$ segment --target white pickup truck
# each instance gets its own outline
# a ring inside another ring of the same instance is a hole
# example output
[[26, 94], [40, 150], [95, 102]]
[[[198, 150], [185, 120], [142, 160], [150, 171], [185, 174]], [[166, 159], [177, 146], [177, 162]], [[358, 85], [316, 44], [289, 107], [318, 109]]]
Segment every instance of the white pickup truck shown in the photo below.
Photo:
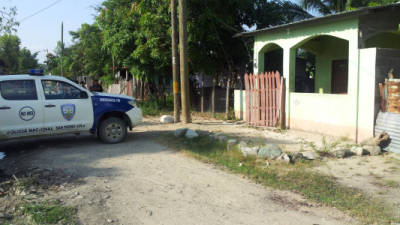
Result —
[[128, 96], [99, 93], [93, 93], [65, 78], [57, 76], [43, 76], [41, 73], [33, 72], [34, 75], [4, 75], [0, 76], [0, 141], [24, 137], [40, 136], [69, 133], [73, 133], [90, 132], [97, 135], [104, 143], [118, 143], [123, 141], [127, 134], [127, 128], [131, 129], [139, 124], [142, 120], [142, 111], [137, 107], [135, 99]]

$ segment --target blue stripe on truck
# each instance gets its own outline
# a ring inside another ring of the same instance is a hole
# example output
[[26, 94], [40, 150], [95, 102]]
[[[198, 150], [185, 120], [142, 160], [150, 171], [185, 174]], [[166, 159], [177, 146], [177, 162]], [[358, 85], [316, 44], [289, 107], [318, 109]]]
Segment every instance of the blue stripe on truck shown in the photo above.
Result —
[[103, 115], [107, 113], [114, 112], [120, 112], [124, 113], [132, 109], [133, 107], [128, 102], [132, 99], [120, 98], [104, 96], [96, 95], [92, 97], [94, 120], [93, 126], [91, 129], [92, 132], [96, 131], [97, 128], [100, 120]]

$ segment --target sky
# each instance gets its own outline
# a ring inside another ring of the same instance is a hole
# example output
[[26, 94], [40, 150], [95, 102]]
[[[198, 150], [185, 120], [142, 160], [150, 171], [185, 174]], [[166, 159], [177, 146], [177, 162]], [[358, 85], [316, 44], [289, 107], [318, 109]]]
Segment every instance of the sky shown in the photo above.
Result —
[[[64, 22], [64, 42], [66, 46], [70, 45], [72, 41], [69, 31], [75, 31], [80, 28], [82, 23], [93, 23], [95, 11], [92, 7], [101, 4], [102, 0], [0, 0], [0, 7], [4, 6], [9, 7], [15, 6], [17, 9], [17, 19], [20, 23], [17, 34], [21, 40], [21, 46], [29, 49], [33, 52], [39, 52], [38, 60], [42, 63], [45, 59], [46, 51], [53, 52], [57, 44], [61, 37], [61, 23]], [[45, 8], [53, 4], [55, 4], [46, 10]], [[32, 14], [39, 13], [36, 15]]]

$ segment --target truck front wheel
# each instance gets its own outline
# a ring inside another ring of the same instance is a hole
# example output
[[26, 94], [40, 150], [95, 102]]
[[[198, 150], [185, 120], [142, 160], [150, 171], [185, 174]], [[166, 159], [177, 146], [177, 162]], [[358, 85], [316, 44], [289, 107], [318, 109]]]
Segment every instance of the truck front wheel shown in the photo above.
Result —
[[100, 140], [106, 143], [110, 144], [114, 144], [122, 142], [125, 138], [127, 134], [127, 125], [125, 121], [121, 118], [114, 117], [110, 117], [101, 122], [98, 133]]

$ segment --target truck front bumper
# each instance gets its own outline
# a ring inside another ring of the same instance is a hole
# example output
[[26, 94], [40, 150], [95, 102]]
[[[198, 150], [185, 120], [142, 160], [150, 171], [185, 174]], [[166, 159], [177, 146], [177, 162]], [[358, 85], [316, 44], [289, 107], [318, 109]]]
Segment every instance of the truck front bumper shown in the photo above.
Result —
[[140, 108], [135, 107], [135, 108], [132, 109], [126, 112], [126, 114], [129, 118], [131, 122], [132, 127], [134, 127], [138, 125], [142, 122], [142, 112]]

